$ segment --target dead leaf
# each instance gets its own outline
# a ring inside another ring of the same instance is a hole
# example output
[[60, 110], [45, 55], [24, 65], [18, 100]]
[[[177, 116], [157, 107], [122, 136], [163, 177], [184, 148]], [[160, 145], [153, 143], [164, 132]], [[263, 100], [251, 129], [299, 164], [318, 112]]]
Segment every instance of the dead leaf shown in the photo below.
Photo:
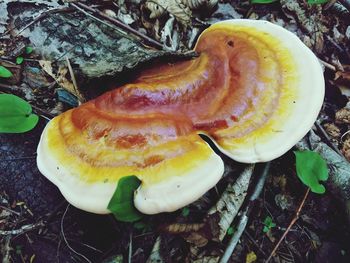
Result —
[[347, 160], [350, 162], [350, 138], [346, 139], [343, 143], [342, 149], [341, 150]]
[[146, 1], [145, 6], [151, 13], [150, 14], [150, 18], [156, 18], [160, 17], [166, 13], [167, 12], [173, 15], [179, 23], [186, 27], [190, 25], [191, 23], [192, 12], [189, 7], [184, 4], [179, 0], [150, 0]]
[[285, 174], [284, 174], [280, 176], [275, 176], [271, 179], [273, 179], [273, 185], [276, 187], [280, 188], [282, 193], [286, 191], [287, 179]]
[[345, 107], [337, 111], [335, 115], [335, 122], [339, 124], [350, 124], [350, 109]]
[[81, 93], [74, 87], [73, 83], [69, 80], [68, 80], [66, 76], [68, 72], [68, 68], [63, 66], [60, 66], [56, 74], [53, 72], [52, 61], [40, 60], [39, 63], [43, 70], [53, 78], [57, 83], [59, 85], [66, 90], [78, 98], [79, 101], [85, 101], [85, 99]]
[[323, 34], [329, 31], [328, 26], [323, 24], [325, 20], [322, 13], [322, 5], [315, 5], [310, 8], [304, 7], [301, 2], [296, 1], [292, 0], [281, 0], [280, 2], [284, 13], [286, 16], [297, 21], [301, 28], [307, 35], [303, 36], [302, 39], [306, 45], [313, 49], [318, 53], [322, 53], [324, 50], [324, 36]]
[[185, 240], [193, 244], [198, 247], [203, 247], [208, 244], [208, 239], [200, 233], [196, 232], [192, 232], [194, 233], [190, 233], [185, 239], [187, 239]]
[[194, 223], [190, 224], [182, 223], [173, 223], [175, 224], [171, 224], [164, 227], [162, 229], [169, 233], [175, 234], [179, 234], [192, 232], [197, 231], [204, 227], [205, 224], [203, 223]]
[[335, 77], [334, 80], [335, 80], [337, 84], [349, 85], [350, 87], [350, 71], [344, 71], [346, 72], [338, 71], [335, 73]]
[[211, 10], [218, 4], [218, 0], [181, 0], [181, 2], [187, 6], [192, 10], [203, 8], [208, 9], [206, 10]]
[[340, 129], [334, 124], [332, 123], [327, 123], [323, 125], [324, 127], [324, 128], [329, 135], [333, 138], [339, 138], [341, 135]]
[[170, 50], [175, 51], [178, 49], [179, 43], [179, 34], [177, 29], [175, 28], [174, 27], [175, 18], [172, 15], [165, 24], [163, 29], [161, 31], [161, 36], [160, 41]]
[[246, 256], [246, 263], [251, 263], [256, 261], [257, 259], [257, 257], [254, 251], [249, 252]]
[[277, 194], [275, 197], [275, 203], [283, 210], [293, 210], [293, 200], [291, 196], [286, 194]]

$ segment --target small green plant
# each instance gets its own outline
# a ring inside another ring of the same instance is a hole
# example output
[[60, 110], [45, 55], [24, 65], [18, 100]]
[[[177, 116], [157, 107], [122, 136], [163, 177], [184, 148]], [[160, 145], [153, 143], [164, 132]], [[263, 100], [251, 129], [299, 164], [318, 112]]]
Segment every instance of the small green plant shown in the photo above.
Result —
[[125, 176], [127, 177], [122, 177], [119, 181], [116, 189], [107, 207], [107, 209], [111, 211], [117, 220], [125, 222], [134, 222], [140, 220], [144, 215], [138, 211], [135, 207], [133, 202], [134, 192], [139, 186], [141, 182], [136, 176]]
[[299, 178], [306, 186], [310, 187], [310, 190], [315, 193], [321, 194], [325, 193], [325, 187], [319, 182], [328, 180], [328, 172], [327, 165], [325, 161], [318, 153], [311, 151], [295, 151], [294, 153], [296, 157], [296, 168], [297, 174]]
[[188, 207], [184, 207], [181, 212], [181, 213], [183, 217], [187, 217], [190, 213], [190, 211]]
[[276, 224], [275, 224], [270, 216], [267, 216], [264, 221], [263, 224], [264, 224], [263, 231], [265, 233], [266, 233], [272, 229], [274, 227], [276, 227]]
[[0, 78], [9, 78], [13, 76], [12, 72], [5, 67], [4, 66], [0, 66]]
[[24, 59], [22, 56], [20, 56], [16, 58], [16, 64], [20, 65], [21, 64], [23, 63]]
[[227, 230], [226, 234], [230, 236], [233, 235], [236, 230], [234, 229], [235, 228], [230, 226]]
[[38, 122], [39, 118], [37, 115], [32, 113], [32, 108], [30, 104], [24, 100], [14, 95], [10, 94], [0, 94], [0, 133], [22, 133], [30, 130], [34, 128]]
[[330, 0], [307, 0], [307, 3], [311, 5], [323, 4], [328, 2]]
[[141, 221], [140, 221], [133, 223], [133, 227], [138, 230], [142, 232], [143, 233], [150, 232], [154, 230], [154, 225], [150, 222], [144, 222], [143, 220]]
[[26, 46], [25, 49], [25, 53], [29, 55], [30, 54], [33, 52], [33, 47], [29, 46]]

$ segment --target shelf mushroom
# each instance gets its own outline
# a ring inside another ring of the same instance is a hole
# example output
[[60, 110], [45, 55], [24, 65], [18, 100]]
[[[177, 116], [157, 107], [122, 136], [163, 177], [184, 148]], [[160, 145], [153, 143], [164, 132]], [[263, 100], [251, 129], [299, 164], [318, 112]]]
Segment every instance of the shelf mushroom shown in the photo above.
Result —
[[224, 171], [223, 161], [199, 135], [204, 134], [215, 143], [219, 150], [234, 160], [245, 163], [264, 162], [281, 156], [305, 135], [316, 119], [323, 102], [324, 94], [323, 72], [315, 55], [293, 34], [283, 28], [265, 21], [241, 20], [229, 20], [214, 24], [202, 33], [194, 49], [200, 54], [198, 58], [173, 64], [158, 65], [142, 72], [133, 82], [117, 88], [74, 109], [68, 111], [51, 120], [43, 131], [38, 148], [37, 164], [42, 174], [58, 186], [65, 198], [76, 207], [95, 213], [108, 213], [107, 207], [120, 178], [131, 175], [137, 176], [142, 183], [135, 193], [134, 204], [139, 211], [146, 214], [174, 211], [196, 200], [219, 181]]

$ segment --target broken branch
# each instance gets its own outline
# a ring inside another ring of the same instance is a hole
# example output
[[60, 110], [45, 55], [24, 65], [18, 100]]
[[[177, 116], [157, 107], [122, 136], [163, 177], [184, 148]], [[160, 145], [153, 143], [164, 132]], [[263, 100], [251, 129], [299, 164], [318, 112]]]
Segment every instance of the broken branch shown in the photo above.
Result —
[[253, 204], [257, 199], [260, 195], [264, 186], [270, 167], [270, 162], [269, 162], [267, 163], [266, 163], [258, 182], [257, 183], [253, 192], [245, 209], [243, 210], [242, 215], [238, 224], [237, 230], [232, 237], [223, 255], [220, 260], [220, 263], [227, 263], [229, 260], [236, 246], [246, 227], [249, 217], [250, 214], [252, 210]]

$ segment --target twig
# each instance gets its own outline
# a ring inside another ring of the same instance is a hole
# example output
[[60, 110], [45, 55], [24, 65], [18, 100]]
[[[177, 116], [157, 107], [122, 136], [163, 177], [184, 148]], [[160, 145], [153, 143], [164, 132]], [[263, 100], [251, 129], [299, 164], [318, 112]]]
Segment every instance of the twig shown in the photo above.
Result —
[[89, 248], [89, 249], [98, 253], [103, 253], [103, 251], [94, 247], [90, 245], [76, 240], [69, 238], [66, 239], [73, 242], [74, 242], [79, 245], [84, 247]]
[[344, 6], [350, 11], [350, 1], [348, 0], [339, 0], [340, 3]]
[[0, 249], [1, 249], [0, 251], [3, 257], [2, 262], [5, 263], [11, 262], [10, 257], [10, 253], [11, 249], [10, 244], [11, 240], [10, 236], [8, 236], [3, 239], [4, 241], [4, 245], [1, 244]]
[[316, 128], [318, 129], [326, 140], [328, 145], [339, 155], [342, 157], [344, 157], [343, 155], [338, 148], [339, 147], [336, 147], [329, 137], [327, 133], [324, 129], [320, 123], [320, 122], [318, 119], [315, 123]]
[[259, 251], [264, 257], [267, 257], [266, 253], [265, 253], [254, 239], [249, 233], [247, 230], [244, 230], [244, 233], [252, 243]]
[[131, 231], [129, 238], [129, 244], [128, 259], [128, 263], [131, 263], [132, 261], [132, 240], [133, 240], [132, 236], [132, 232]]
[[325, 12], [327, 10], [335, 4], [338, 0], [330, 0], [324, 7]]
[[85, 260], [87, 262], [92, 263], [87, 257], [73, 249], [69, 244], [65, 236], [64, 227], [64, 219], [67, 213], [70, 206], [70, 204], [68, 204], [62, 217], [61, 222], [61, 234], [65, 243], [69, 249], [70, 250], [75, 254], [79, 256]]
[[67, 64], [70, 74], [73, 84], [75, 94], [78, 98], [79, 102], [81, 103], [85, 101], [85, 99], [80, 92], [78, 88], [78, 87], [74, 72], [73, 71], [71, 64], [68, 57], [66, 57], [66, 60]]
[[37, 228], [45, 226], [43, 221], [40, 221], [34, 224], [23, 225], [21, 228], [12, 230], [0, 230], [0, 236], [16, 235], [20, 235], [32, 230], [33, 230]]
[[[111, 22], [121, 28], [137, 36], [142, 39], [149, 44], [159, 49], [163, 49], [164, 47], [162, 44], [147, 36], [143, 34], [129, 26], [114, 18], [110, 17], [103, 13], [82, 3], [77, 2], [79, 3], [72, 3], [70, 4], [79, 10], [83, 9], [88, 10], [88, 11], [98, 15]], [[86, 11], [85, 14], [89, 14]]]
[[4, 206], [0, 205], [0, 208], [6, 210], [11, 213], [16, 214], [14, 215], [20, 216], [21, 214], [11, 209]]
[[220, 263], [227, 263], [229, 260], [240, 238], [243, 232], [246, 227], [248, 221], [247, 210], [248, 209], [246, 209], [240, 219], [237, 230], [229, 242], [228, 246], [225, 251], [224, 254], [220, 260]]
[[337, 72], [337, 68], [333, 65], [319, 58], [318, 59], [322, 65], [323, 65], [327, 68], [335, 72], [336, 70]]
[[249, 201], [246, 207], [243, 211], [240, 220], [238, 224], [237, 230], [232, 237], [223, 255], [220, 260], [220, 263], [227, 263], [229, 260], [240, 238], [243, 233], [248, 221], [249, 217], [249, 215], [252, 209], [252, 205], [257, 199], [260, 195], [264, 186], [270, 167], [270, 162], [266, 163], [260, 178], [255, 187], [254, 191], [249, 199]]
[[302, 200], [294, 217], [290, 223], [288, 227], [276, 245], [272, 251], [270, 255], [266, 261], [266, 263], [268, 263], [271, 259], [280, 245], [281, 243], [284, 239], [290, 230], [291, 228], [299, 218], [299, 217], [301, 210], [303, 207], [310, 191], [310, 188], [308, 188]]
[[340, 140], [342, 142], [344, 142], [344, 137], [348, 135], [349, 133], [350, 135], [350, 130], [346, 131], [343, 135], [342, 133]]

